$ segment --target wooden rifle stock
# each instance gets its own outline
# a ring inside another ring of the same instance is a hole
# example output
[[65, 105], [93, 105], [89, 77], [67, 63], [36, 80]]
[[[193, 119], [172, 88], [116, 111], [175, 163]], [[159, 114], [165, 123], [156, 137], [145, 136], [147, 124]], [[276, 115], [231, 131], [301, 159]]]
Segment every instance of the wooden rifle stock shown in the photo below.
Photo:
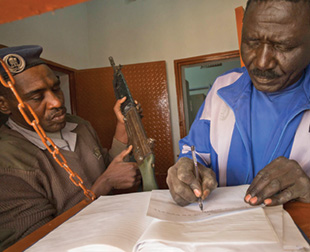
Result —
[[122, 65], [116, 66], [112, 57], [109, 57], [110, 63], [113, 68], [114, 72], [113, 85], [116, 99], [120, 99], [126, 96], [126, 100], [121, 105], [121, 111], [124, 116], [125, 125], [128, 137], [128, 144], [133, 146], [133, 155], [139, 167], [142, 177], [143, 191], [150, 191], [158, 188], [156, 181], [154, 172], [155, 164], [154, 165], [155, 158], [152, 149], [153, 149], [154, 139], [148, 138], [144, 129], [139, 112], [137, 110], [136, 105], [132, 97], [127, 84], [123, 75], [121, 71]]

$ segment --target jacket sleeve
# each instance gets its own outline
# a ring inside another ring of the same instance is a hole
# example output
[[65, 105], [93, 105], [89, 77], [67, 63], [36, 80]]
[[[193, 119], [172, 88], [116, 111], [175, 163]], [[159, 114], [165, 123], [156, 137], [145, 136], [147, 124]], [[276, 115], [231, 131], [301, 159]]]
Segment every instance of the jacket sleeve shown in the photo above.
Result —
[[197, 157], [197, 161], [206, 166], [209, 167], [211, 166], [210, 155], [211, 151], [210, 140], [210, 121], [206, 119], [201, 119], [202, 114], [205, 106], [205, 101], [200, 108], [193, 123], [191, 127], [188, 135], [179, 141], [180, 154], [178, 158], [185, 157], [192, 158], [191, 150], [191, 146], [194, 145], [196, 150]]

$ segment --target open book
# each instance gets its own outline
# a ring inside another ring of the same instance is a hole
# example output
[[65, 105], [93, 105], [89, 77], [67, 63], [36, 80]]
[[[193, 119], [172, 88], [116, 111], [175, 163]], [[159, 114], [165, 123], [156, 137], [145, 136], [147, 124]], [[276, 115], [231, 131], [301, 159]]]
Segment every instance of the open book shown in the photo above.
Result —
[[41, 251], [98, 252], [96, 251], [118, 252], [145, 251], [149, 252], [158, 251], [162, 252], [201, 251], [254, 251], [309, 251], [309, 245], [304, 239], [288, 214], [281, 206], [273, 207], [251, 207], [243, 202], [247, 186], [217, 188], [204, 202], [204, 211], [202, 212], [196, 203], [183, 207], [177, 206], [172, 199], [168, 190], [157, 190], [150, 192], [133, 193], [114, 196], [105, 196], [101, 197], [39, 241], [27, 250], [27, 252]]

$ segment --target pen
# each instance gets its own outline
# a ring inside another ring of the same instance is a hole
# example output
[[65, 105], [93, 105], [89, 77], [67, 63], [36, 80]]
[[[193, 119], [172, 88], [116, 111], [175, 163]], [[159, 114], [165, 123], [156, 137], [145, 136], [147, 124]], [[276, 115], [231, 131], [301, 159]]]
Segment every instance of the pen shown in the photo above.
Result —
[[[199, 173], [198, 168], [196, 155], [195, 151], [195, 147], [193, 146], [191, 146], [191, 148], [192, 156], [195, 168], [195, 175], [197, 180], [199, 177]], [[202, 199], [200, 196], [198, 200], [200, 210], [203, 211], [203, 204]]]

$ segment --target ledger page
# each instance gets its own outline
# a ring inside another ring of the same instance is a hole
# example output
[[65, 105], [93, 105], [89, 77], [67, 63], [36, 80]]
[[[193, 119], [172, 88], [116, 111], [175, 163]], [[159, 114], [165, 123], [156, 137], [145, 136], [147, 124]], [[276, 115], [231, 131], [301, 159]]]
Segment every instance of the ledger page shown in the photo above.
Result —
[[140, 193], [135, 193], [110, 196], [102, 196], [93, 202], [76, 215], [71, 218], [28, 249], [27, 252], [65, 252], [78, 252], [82, 251], [84, 252], [105, 251], [110, 252], [131, 251], [139, 238], [153, 219], [150, 217], [146, 216], [147, 207], [150, 197], [150, 192], [142, 192]]
[[[253, 208], [246, 211], [232, 212], [230, 214], [214, 216], [211, 218], [198, 221], [186, 222], [175, 222], [158, 220], [151, 223], [147, 230], [140, 239], [137, 246], [135, 247], [135, 251], [154, 251], [150, 247], [157, 248], [163, 247], [170, 248], [183, 248], [179, 251], [222, 251], [219, 249], [230, 248], [230, 251], [251, 251], [251, 247], [255, 246], [260, 249], [259, 251], [283, 251], [277, 235], [265, 213], [263, 208]], [[239, 250], [241, 248], [250, 250]], [[262, 250], [264, 249], [273, 249], [271, 250]], [[214, 250], [209, 250], [210, 247]]]
[[204, 200], [203, 205], [203, 211], [200, 210], [198, 203], [194, 203], [184, 207], [179, 206], [175, 203], [170, 194], [168, 190], [153, 190], [152, 192], [147, 214], [152, 217], [163, 220], [179, 222], [195, 221], [213, 217], [219, 215], [223, 215], [229, 213], [233, 211], [239, 211], [256, 208], [263, 206], [258, 206], [254, 207], [244, 202], [244, 197], [247, 189], [249, 185], [240, 185], [242, 186], [224, 187], [218, 187]]

